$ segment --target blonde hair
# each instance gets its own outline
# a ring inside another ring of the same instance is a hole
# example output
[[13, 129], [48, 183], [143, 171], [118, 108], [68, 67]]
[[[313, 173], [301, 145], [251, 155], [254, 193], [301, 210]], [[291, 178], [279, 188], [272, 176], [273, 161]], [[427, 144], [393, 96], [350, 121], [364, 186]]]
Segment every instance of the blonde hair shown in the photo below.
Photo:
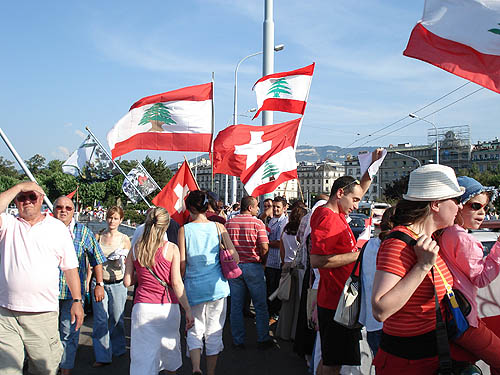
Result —
[[137, 260], [142, 267], [153, 267], [155, 263], [155, 256], [157, 251], [164, 241], [164, 235], [169, 225], [170, 217], [167, 211], [164, 208], [159, 207], [149, 210], [146, 217], [144, 231], [141, 238], [136, 245], [135, 254]]

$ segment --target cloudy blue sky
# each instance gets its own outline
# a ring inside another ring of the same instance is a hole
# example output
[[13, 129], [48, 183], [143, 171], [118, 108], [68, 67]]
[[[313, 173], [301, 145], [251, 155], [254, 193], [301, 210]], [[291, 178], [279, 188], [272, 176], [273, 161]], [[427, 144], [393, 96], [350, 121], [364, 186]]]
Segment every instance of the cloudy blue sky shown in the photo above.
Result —
[[[24, 159], [38, 152], [48, 159], [65, 159], [81, 142], [87, 124], [104, 143], [108, 131], [138, 98], [186, 86], [209, 82], [215, 71], [216, 132], [230, 124], [232, 114], [234, 71], [237, 62], [246, 55], [262, 50], [264, 0], [108, 1], [58, 1], [44, 2], [29, 0], [21, 5], [9, 1], [1, 4], [0, 40], [2, 61], [0, 76], [1, 127]], [[370, 0], [274, 0], [275, 42], [286, 44], [285, 50], [275, 54], [275, 71], [291, 70], [317, 62], [299, 144], [348, 146], [383, 145], [406, 142], [425, 144], [430, 125], [420, 122], [383, 137], [387, 133], [413, 121], [407, 118], [379, 133], [380, 129], [401, 119], [467, 82], [426, 63], [402, 56], [412, 28], [422, 15], [424, 1]], [[491, 139], [499, 135], [500, 96], [485, 89], [427, 118], [440, 126], [470, 125], [472, 141]], [[239, 70], [239, 113], [243, 115], [257, 104], [251, 86], [262, 74], [262, 58], [258, 56], [244, 61]], [[476, 90], [478, 86], [471, 83], [418, 113], [424, 116]], [[160, 156], [170, 162], [182, 160], [182, 152], [148, 152], [153, 158]], [[239, 116], [240, 123], [260, 125], [260, 118], [252, 122], [250, 117]], [[275, 123], [294, 118], [287, 114], [275, 114]], [[147, 152], [133, 151], [126, 158], [143, 158]], [[12, 159], [5, 145], [1, 142], [0, 155]]]

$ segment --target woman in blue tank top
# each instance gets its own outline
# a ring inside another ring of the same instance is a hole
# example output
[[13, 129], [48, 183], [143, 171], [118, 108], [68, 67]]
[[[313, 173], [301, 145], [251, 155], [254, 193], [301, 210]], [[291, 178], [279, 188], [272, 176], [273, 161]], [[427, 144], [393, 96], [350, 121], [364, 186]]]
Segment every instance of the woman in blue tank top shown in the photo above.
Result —
[[193, 374], [201, 374], [200, 367], [200, 361], [204, 338], [205, 348], [207, 359], [207, 375], [214, 375], [218, 355], [223, 349], [222, 335], [226, 314], [226, 298], [229, 294], [229, 283], [223, 276], [219, 258], [219, 231], [237, 263], [239, 258], [223, 225], [208, 220], [205, 214], [208, 208], [208, 194], [203, 191], [197, 190], [191, 192], [186, 199], [186, 207], [190, 213], [192, 221], [180, 228], [178, 241], [179, 245], [181, 265], [181, 271], [184, 275], [184, 282], [188, 299], [195, 322], [193, 327], [187, 332], [187, 344], [193, 367]]

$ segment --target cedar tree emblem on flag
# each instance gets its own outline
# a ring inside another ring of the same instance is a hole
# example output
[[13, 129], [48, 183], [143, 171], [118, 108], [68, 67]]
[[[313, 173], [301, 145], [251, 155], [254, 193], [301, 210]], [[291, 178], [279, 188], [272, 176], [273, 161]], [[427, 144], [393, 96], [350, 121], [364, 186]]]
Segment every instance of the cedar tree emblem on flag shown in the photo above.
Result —
[[292, 95], [291, 89], [290, 88], [285, 78], [280, 78], [275, 81], [271, 86], [267, 94], [271, 95], [275, 98], [277, 98], [282, 97], [279, 95], [285, 94]]
[[161, 128], [163, 124], [169, 124], [173, 125], [177, 123], [171, 118], [171, 114], [168, 108], [162, 103], [155, 103], [154, 105], [144, 112], [144, 115], [138, 125], [145, 125], [151, 122], [152, 128], [148, 131], [153, 132], [161, 132], [165, 129]]
[[279, 168], [275, 165], [272, 163], [268, 161], [267, 160], [264, 164], [264, 169], [262, 177], [262, 180], [269, 178], [269, 181], [273, 181], [275, 180], [274, 175], [279, 174]]

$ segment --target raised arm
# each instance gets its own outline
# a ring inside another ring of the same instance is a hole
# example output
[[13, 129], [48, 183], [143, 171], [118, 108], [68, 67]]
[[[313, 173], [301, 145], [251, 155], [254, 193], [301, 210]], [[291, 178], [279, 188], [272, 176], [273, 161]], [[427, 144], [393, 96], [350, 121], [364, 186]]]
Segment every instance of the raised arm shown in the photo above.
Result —
[[[363, 190], [363, 195], [367, 192], [370, 186], [372, 181], [367, 170], [362, 177], [360, 183], [360, 185]], [[372, 164], [376, 161], [380, 159], [382, 155], [383, 148], [378, 148], [372, 152]]]
[[[34, 191], [43, 196], [44, 192], [42, 188], [34, 182], [28, 181], [26, 182], [22, 182], [1, 193], [0, 194], [0, 212], [4, 212], [8, 207], [9, 205], [19, 193], [24, 192]], [[0, 226], [1, 224], [1, 217], [0, 219]]]

